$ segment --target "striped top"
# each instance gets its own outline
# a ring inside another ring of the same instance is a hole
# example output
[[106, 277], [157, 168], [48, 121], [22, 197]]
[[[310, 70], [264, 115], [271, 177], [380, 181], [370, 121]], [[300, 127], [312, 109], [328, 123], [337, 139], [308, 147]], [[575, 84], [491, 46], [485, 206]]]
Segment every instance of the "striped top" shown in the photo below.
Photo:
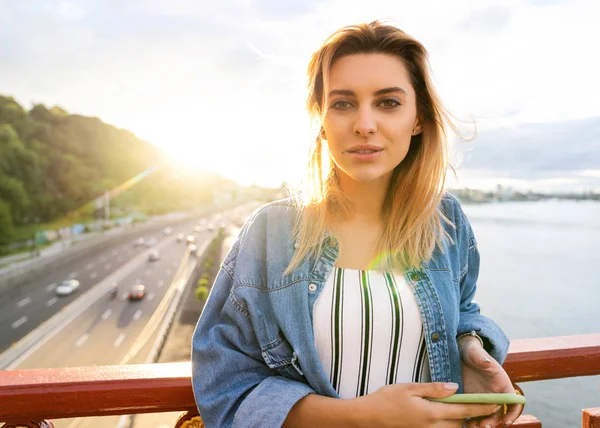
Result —
[[324, 369], [330, 378], [330, 382], [341, 398], [353, 398], [371, 393], [388, 384], [431, 381], [429, 363], [419, 309], [410, 287], [402, 276], [370, 270], [356, 270], [335, 267], [313, 307], [313, 326], [316, 348]]

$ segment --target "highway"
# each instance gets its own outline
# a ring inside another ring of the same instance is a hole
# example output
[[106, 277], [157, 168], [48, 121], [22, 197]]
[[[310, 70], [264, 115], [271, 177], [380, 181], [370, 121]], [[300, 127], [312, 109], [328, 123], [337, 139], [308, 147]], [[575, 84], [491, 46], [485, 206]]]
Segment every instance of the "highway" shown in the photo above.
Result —
[[[185, 242], [177, 242], [176, 238], [179, 233], [195, 235], [198, 248], [202, 249], [214, 233], [205, 228], [200, 232], [194, 232], [194, 226], [203, 220], [195, 219], [187, 223], [172, 227], [172, 233], [165, 236], [162, 230], [144, 236], [145, 239], [156, 238], [157, 242], [151, 247], [134, 246], [135, 239], [125, 245], [121, 243], [84, 260], [75, 266], [66, 266], [22, 288], [19, 294], [5, 298], [1, 306], [0, 319], [7, 328], [2, 329], [2, 342], [5, 347], [36, 327], [41, 329], [34, 332], [34, 336], [53, 323], [41, 323], [71, 303], [69, 310], [79, 306], [84, 309], [73, 312], [73, 317], [49, 331], [7, 368], [12, 369], [52, 368], [147, 363], [156, 340], [157, 332], [148, 322], [164, 298], [165, 303], [171, 300], [174, 287], [170, 288], [175, 275], [179, 271], [189, 271], [195, 267], [197, 259], [189, 253]], [[127, 421], [126, 417], [112, 416], [52, 420], [56, 428], [89, 428], [114, 427]], [[75, 278], [81, 282], [80, 289], [68, 297], [56, 297], [55, 286], [66, 278]], [[146, 288], [146, 295], [141, 301], [129, 301], [127, 295], [131, 286], [142, 283]], [[109, 293], [102, 291], [112, 278], [118, 278], [119, 294], [117, 298], [110, 298]], [[205, 224], [213, 224], [218, 228], [223, 218], [227, 222], [227, 213], [205, 216]], [[246, 217], [253, 205], [231, 211], [238, 217]], [[159, 250], [160, 258], [156, 261], [150, 261], [147, 256], [151, 250]], [[91, 292], [100, 295], [90, 301]], [[96, 286], [85, 298], [81, 295]], [[15, 322], [24, 317], [28, 319], [22, 323]]]
[[[148, 252], [149, 248], [145, 246], [134, 246], [134, 238], [124, 243], [116, 239], [114, 245], [87, 257], [53, 270], [28, 283], [0, 296], [0, 323], [3, 327], [0, 332], [0, 354], [5, 350], [95, 285], [124, 266], [140, 253]], [[129, 289], [137, 279], [151, 281], [148, 285], [150, 290], [152, 283], [157, 285], [161, 280], [165, 283], [169, 280], [184, 252], [185, 243], [176, 243], [177, 233], [194, 234], [193, 228], [198, 219], [174, 227], [170, 235], [164, 236], [163, 229], [142, 235], [146, 241], [154, 237], [157, 241], [154, 247], [164, 245], [165, 241], [170, 244], [161, 251], [161, 260], [154, 262], [147, 262], [136, 271], [135, 275], [118, 284], [122, 290]], [[79, 289], [71, 295], [60, 297], [56, 295], [55, 289], [64, 279], [76, 278], [80, 283]], [[208, 220], [213, 220], [209, 215]]]
[[[45, 340], [18, 360], [12, 368], [17, 369], [94, 366], [105, 365], [145, 363], [156, 337], [156, 331], [144, 342], [140, 342], [140, 335], [167, 292], [187, 250], [186, 242], [176, 242], [176, 232], [162, 239], [155, 247], [160, 249], [160, 259], [151, 263], [146, 257], [132, 269], [120, 282], [119, 297], [112, 299], [106, 293], [65, 326], [52, 333], [50, 338]], [[117, 426], [120, 417], [113, 417], [53, 420], [55, 427], [60, 428]], [[146, 296], [140, 301], [129, 301], [127, 297], [129, 287], [140, 283], [146, 286]], [[207, 231], [195, 234], [199, 248], [213, 235]], [[195, 266], [196, 260], [192, 259], [184, 265], [189, 269]], [[133, 252], [150, 251], [145, 246], [143, 250], [136, 247]], [[125, 262], [123, 269], [127, 267]]]

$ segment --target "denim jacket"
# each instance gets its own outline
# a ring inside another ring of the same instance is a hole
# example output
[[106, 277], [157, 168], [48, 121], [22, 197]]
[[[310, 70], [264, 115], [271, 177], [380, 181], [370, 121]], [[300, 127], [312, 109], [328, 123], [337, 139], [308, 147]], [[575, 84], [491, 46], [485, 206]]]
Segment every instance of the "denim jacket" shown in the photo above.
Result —
[[[311, 393], [339, 398], [321, 364], [314, 344], [312, 312], [314, 304], [332, 271], [338, 255], [338, 243], [333, 236], [325, 235], [318, 257], [309, 257], [291, 273], [282, 275], [295, 251], [293, 227], [298, 211], [290, 200], [280, 200], [262, 207], [249, 218], [222, 264], [194, 333], [192, 347], [192, 384], [198, 408], [206, 427], [280, 427], [296, 401]], [[455, 382], [459, 384], [459, 392], [463, 391], [460, 359], [456, 336], [474, 330], [483, 338], [486, 350], [501, 364], [506, 358], [509, 342], [505, 335], [494, 322], [480, 314], [480, 307], [474, 300], [480, 260], [476, 242], [470, 225], [457, 200], [447, 192], [441, 202], [442, 211], [455, 227], [442, 223], [454, 243], [445, 242], [444, 252], [436, 248], [431, 259], [420, 268], [405, 271], [405, 278], [413, 290], [421, 315], [433, 382]]]

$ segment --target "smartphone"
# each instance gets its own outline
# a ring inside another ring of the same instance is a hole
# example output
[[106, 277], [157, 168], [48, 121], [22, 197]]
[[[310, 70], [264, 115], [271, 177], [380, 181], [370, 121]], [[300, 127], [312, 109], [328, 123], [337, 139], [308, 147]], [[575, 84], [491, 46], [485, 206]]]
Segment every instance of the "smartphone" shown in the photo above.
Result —
[[526, 399], [524, 396], [512, 393], [468, 393], [464, 394], [456, 394], [442, 398], [426, 398], [432, 401], [438, 402], [449, 403], [478, 404], [526, 404]]

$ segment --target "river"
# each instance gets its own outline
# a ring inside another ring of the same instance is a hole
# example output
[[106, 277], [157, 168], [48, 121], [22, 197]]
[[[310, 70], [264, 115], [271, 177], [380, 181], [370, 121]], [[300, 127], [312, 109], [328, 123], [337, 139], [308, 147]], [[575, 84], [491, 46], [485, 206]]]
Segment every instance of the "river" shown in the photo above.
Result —
[[[481, 255], [481, 266], [476, 299], [481, 305], [483, 314], [495, 320], [511, 339], [595, 333], [600, 333], [600, 203], [589, 201], [576, 202], [572, 201], [549, 200], [540, 202], [509, 202], [472, 205], [464, 203], [463, 207], [471, 222]], [[581, 426], [581, 408], [600, 407], [600, 376], [525, 383], [520, 384], [529, 400], [524, 412], [539, 417], [545, 427], [559, 428]]]

